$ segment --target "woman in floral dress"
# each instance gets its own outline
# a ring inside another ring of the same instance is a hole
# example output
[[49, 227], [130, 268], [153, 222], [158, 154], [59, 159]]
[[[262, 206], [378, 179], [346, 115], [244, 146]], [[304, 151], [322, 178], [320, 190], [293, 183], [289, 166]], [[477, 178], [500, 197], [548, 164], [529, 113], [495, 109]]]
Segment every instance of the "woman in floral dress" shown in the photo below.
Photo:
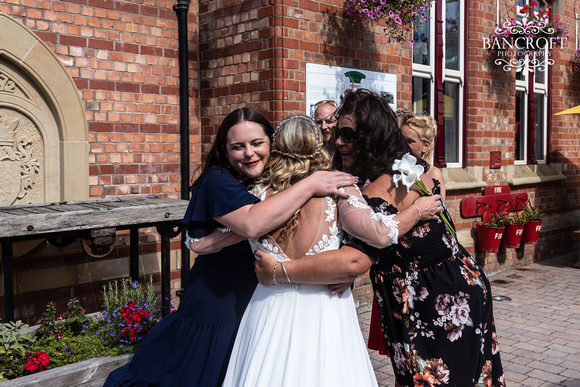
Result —
[[[495, 329], [490, 284], [484, 272], [439, 219], [418, 222], [409, 232], [399, 236], [399, 242], [382, 249], [373, 248], [354, 238], [347, 238], [344, 243], [365, 252], [373, 263], [370, 272], [374, 293], [377, 298], [381, 323], [398, 386], [505, 386]], [[372, 92], [360, 89], [346, 95], [342, 105], [337, 111], [338, 123], [336, 134], [337, 167], [342, 168], [370, 182], [363, 191], [366, 201], [376, 211], [388, 216], [408, 209], [421, 194], [417, 191], [394, 183], [393, 163], [411, 151], [397, 125], [397, 120], [386, 100]], [[329, 263], [320, 256], [316, 258], [320, 266], [303, 258], [290, 263], [285, 267], [294, 282], [332, 282], [347, 265], [336, 263], [333, 268], [323, 267]], [[257, 269], [259, 282], [267, 282], [265, 274], [271, 266], [271, 258], [260, 254], [262, 258]], [[439, 193], [440, 183], [431, 179], [425, 173], [420, 177], [432, 193]], [[341, 254], [334, 259], [346, 261]], [[429, 168], [423, 161], [418, 160], [419, 164]], [[445, 209], [444, 214], [451, 219]]]

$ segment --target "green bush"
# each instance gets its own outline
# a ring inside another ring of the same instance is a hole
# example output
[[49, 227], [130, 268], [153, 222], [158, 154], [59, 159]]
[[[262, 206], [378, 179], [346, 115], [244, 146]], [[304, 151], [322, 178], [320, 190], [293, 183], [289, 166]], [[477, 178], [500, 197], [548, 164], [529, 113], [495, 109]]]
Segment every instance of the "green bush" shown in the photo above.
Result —
[[161, 314], [151, 277], [146, 285], [126, 279], [111, 282], [103, 287], [103, 311], [93, 316], [87, 316], [78, 299], [69, 300], [66, 311], [59, 315], [54, 304], [50, 302], [38, 323], [40, 327], [33, 333], [22, 333], [30, 327], [22, 322], [0, 324], [0, 382], [37, 372], [102, 356], [114, 356], [135, 352], [147, 333], [159, 319]]

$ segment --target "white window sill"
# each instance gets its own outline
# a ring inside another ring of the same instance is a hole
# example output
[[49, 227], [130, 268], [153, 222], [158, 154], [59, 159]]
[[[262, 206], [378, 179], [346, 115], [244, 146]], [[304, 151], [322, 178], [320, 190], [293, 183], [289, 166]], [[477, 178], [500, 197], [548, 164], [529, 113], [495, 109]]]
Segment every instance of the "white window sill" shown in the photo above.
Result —
[[469, 167], [465, 168], [443, 168], [441, 169], [444, 179], [446, 192], [455, 190], [479, 188], [485, 187], [488, 185], [482, 180], [483, 172], [483, 167]]
[[558, 181], [562, 181], [566, 179], [566, 176], [562, 174], [562, 164], [551, 163], [553, 164], [523, 165], [511, 165], [507, 166], [507, 181], [509, 185], [516, 186], [543, 183]]

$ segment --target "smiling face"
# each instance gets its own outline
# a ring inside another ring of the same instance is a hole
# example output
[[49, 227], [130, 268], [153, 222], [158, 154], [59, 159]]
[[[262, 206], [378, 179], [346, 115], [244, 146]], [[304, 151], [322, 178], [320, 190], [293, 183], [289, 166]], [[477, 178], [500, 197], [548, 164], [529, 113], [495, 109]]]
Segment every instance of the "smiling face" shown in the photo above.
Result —
[[227, 155], [230, 165], [244, 175], [251, 178], [255, 178], [261, 175], [270, 155], [270, 142], [268, 137], [261, 125], [248, 121], [243, 121], [231, 127], [227, 135], [226, 148]]
[[336, 123], [336, 119], [334, 115], [336, 108], [330, 104], [324, 103], [316, 108], [314, 115], [315, 122], [317, 126], [322, 132], [324, 142], [329, 142], [332, 137], [332, 128]]
[[406, 125], [401, 127], [401, 131], [403, 135], [406, 139], [409, 146], [411, 150], [417, 157], [422, 158], [423, 154], [429, 147], [429, 143], [421, 140], [417, 132]]
[[[345, 171], [349, 171], [352, 167], [356, 161], [356, 157], [354, 145], [352, 142], [346, 142], [340, 135], [336, 140], [335, 145], [336, 151], [340, 153], [342, 160], [342, 166]], [[353, 128], [356, 132], [356, 127], [353, 120], [353, 115], [349, 114], [340, 117], [337, 124], [337, 128], [341, 130], [346, 127]]]

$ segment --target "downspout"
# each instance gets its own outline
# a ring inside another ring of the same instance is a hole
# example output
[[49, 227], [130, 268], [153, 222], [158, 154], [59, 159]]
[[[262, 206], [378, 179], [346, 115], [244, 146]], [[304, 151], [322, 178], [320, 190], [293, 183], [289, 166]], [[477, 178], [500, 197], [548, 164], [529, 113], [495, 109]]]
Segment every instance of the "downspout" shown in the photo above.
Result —
[[272, 52], [272, 57], [273, 91], [274, 98], [273, 109], [273, 124], [276, 124], [284, 118], [285, 97], [284, 78], [284, 51], [283, 42], [284, 34], [283, 27], [284, 5], [278, 1], [274, 1], [272, 6], [273, 8], [273, 14], [271, 18], [270, 35], [270, 41]]
[[[181, 174], [181, 199], [189, 200], [189, 182], [190, 168], [189, 135], [189, 97], [188, 88], [189, 84], [188, 73], [188, 26], [187, 21], [189, 6], [189, 0], [179, 0], [173, 7], [177, 17], [178, 25], [178, 39], [179, 51], [178, 55], [179, 71], [179, 94], [180, 116], [180, 156], [181, 166], [180, 170]], [[186, 234], [186, 230], [181, 230], [181, 288], [183, 289], [185, 285], [190, 266], [190, 250], [185, 246]], [[178, 292], [180, 298], [182, 293]]]

